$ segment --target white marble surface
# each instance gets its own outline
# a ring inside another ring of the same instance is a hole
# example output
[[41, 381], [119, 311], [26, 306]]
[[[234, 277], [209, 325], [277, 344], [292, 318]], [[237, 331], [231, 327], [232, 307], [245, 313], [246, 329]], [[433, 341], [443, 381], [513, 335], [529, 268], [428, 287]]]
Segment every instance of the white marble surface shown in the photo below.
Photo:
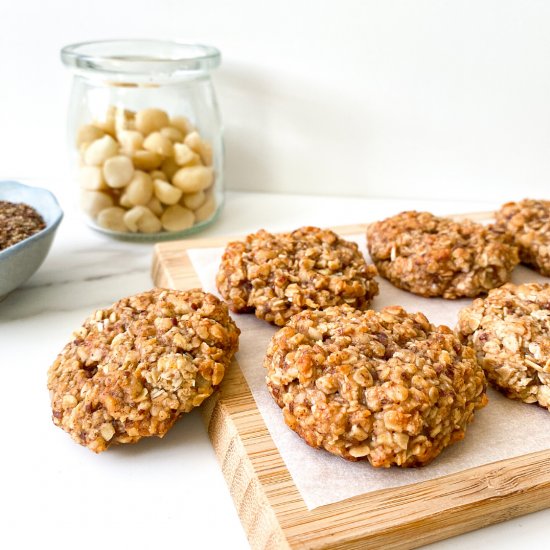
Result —
[[[112, 241], [87, 229], [77, 216], [67, 211], [50, 254], [40, 270], [23, 286], [0, 303], [0, 365], [4, 380], [0, 411], [3, 419], [0, 539], [1, 548], [50, 548], [63, 549], [130, 548], [247, 548], [247, 541], [198, 413], [183, 417], [163, 440], [153, 440], [95, 455], [74, 443], [66, 434], [51, 424], [45, 371], [72, 332], [94, 308], [104, 306], [123, 296], [151, 288], [150, 265], [153, 245]], [[406, 208], [428, 209], [438, 214], [491, 209], [503, 201], [484, 203], [387, 201], [362, 198], [312, 197], [239, 193], [230, 193], [221, 219], [202, 236], [245, 233], [263, 227], [274, 230], [289, 229], [302, 224], [331, 225], [362, 222], [389, 215]], [[455, 550], [480, 545], [484, 547], [546, 549], [550, 546], [550, 509], [429, 546], [433, 549]]]

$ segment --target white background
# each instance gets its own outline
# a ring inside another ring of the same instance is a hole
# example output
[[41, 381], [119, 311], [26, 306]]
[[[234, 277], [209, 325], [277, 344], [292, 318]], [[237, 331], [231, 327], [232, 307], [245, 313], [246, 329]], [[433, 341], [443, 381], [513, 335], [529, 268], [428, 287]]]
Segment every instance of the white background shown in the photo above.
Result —
[[[53, 189], [64, 204], [70, 194], [65, 145], [65, 114], [71, 79], [60, 63], [58, 50], [67, 43], [103, 38], [132, 37], [161, 38], [210, 43], [222, 49], [224, 60], [215, 77], [226, 130], [227, 180], [231, 189], [354, 196], [450, 199], [454, 202], [433, 210], [441, 214], [489, 207], [520, 196], [550, 197], [550, 2], [527, 0], [306, 1], [188, 0], [0, 0], [0, 179], [19, 178]], [[246, 542], [207, 437], [195, 414], [171, 436], [192, 443], [187, 455], [170, 454], [178, 465], [176, 485], [190, 483], [185, 504], [154, 525], [119, 521], [117, 514], [100, 506], [111, 479], [82, 463], [74, 470], [67, 466], [67, 456], [51, 470], [61, 447], [51, 450], [26, 437], [31, 453], [14, 444], [2, 461], [4, 498], [0, 498], [0, 538], [11, 548], [25, 548], [30, 539], [49, 549], [53, 539], [58, 548], [112, 546], [129, 539], [135, 548], [173, 545], [180, 532], [184, 548], [191, 524], [205, 545], [246, 548]], [[0, 367], [20, 366], [20, 352], [27, 344], [27, 335], [46, 330], [30, 357], [35, 372], [42, 373], [46, 359], [59, 348], [62, 336], [94, 308], [149, 286], [149, 259], [141, 249], [120, 246], [135, 262], [113, 261], [118, 243], [104, 241], [71, 219], [73, 213], [66, 208], [66, 218], [50, 256], [34, 280], [4, 302], [2, 312], [7, 319], [29, 303], [40, 311], [0, 329]], [[232, 234], [258, 229], [260, 223], [280, 230], [304, 222], [332, 224], [364, 221], [369, 208], [381, 216], [391, 213], [370, 201], [297, 198], [231, 194], [221, 220], [211, 231]], [[485, 547], [547, 549], [548, 511], [526, 516], [434, 545], [434, 549]], [[32, 419], [33, 409], [24, 408], [30, 426], [47, 425], [78, 457], [79, 449], [42, 414]], [[66, 307], [65, 297], [76, 309], [53, 314], [52, 300]], [[61, 493], [58, 477], [75, 486], [76, 495]], [[140, 506], [131, 493], [127, 517]], [[392, 212], [415, 204], [405, 201], [391, 204]], [[114, 283], [104, 275], [111, 269], [122, 273]], [[32, 386], [42, 393], [44, 379], [33, 378]], [[89, 489], [95, 505], [88, 510], [85, 495]], [[176, 470], [167, 466], [154, 479]], [[86, 472], [87, 478], [72, 477], [73, 471]], [[45, 393], [35, 405], [46, 408]], [[456, 199], [470, 200], [467, 207], [456, 204]], [[20, 479], [20, 471], [32, 471], [32, 476]], [[124, 477], [111, 488], [124, 487]], [[206, 485], [210, 493], [193, 491]], [[38, 435], [50, 441], [50, 431]], [[161, 496], [171, 493], [162, 484]]]
[[395, 197], [486, 199], [502, 200], [527, 196], [548, 198], [550, 173], [550, 2], [527, 0], [470, 0], [310, 1], [280, 0], [276, 2], [195, 0], [96, 0], [92, 1], [60, 0], [2, 0], [0, 7], [0, 156], [2, 177], [58, 177], [60, 187], [70, 185], [65, 173], [65, 110], [71, 79], [59, 60], [58, 50], [67, 43], [98, 38], [153, 37], [210, 43], [220, 48], [225, 58], [215, 77], [226, 128], [228, 187], [245, 190]]

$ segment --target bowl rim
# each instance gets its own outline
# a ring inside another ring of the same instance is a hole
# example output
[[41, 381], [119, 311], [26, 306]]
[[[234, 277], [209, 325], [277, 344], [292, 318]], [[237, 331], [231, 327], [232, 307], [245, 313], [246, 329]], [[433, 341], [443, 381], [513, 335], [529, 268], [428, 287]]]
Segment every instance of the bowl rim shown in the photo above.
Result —
[[[54, 218], [52, 222], [48, 224], [45, 228], [13, 245], [10, 246], [0, 252], [0, 260], [10, 256], [16, 253], [30, 244], [43, 238], [55, 231], [63, 219], [64, 213], [60, 206], [58, 201], [54, 194], [45, 188], [27, 185], [13, 180], [0, 180], [0, 184], [12, 184], [11, 188], [23, 188], [46, 195], [51, 199], [54, 207]], [[40, 211], [39, 213], [43, 218], [43, 215]], [[8, 199], [0, 199], [3, 200], [10, 200]], [[37, 211], [37, 208], [32, 207]]]

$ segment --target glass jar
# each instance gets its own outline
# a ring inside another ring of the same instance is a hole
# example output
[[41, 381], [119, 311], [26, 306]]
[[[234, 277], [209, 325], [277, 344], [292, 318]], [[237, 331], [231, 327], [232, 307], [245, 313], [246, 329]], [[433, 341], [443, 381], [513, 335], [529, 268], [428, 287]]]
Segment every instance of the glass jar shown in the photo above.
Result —
[[125, 239], [156, 240], [173, 238], [197, 232], [215, 219], [223, 203], [223, 146], [220, 114], [209, 72], [220, 64], [220, 52], [213, 47], [152, 40], [115, 40], [81, 43], [68, 46], [61, 50], [62, 61], [74, 74], [68, 121], [69, 148], [74, 169], [74, 185], [79, 191], [81, 209], [91, 227], [109, 235]]

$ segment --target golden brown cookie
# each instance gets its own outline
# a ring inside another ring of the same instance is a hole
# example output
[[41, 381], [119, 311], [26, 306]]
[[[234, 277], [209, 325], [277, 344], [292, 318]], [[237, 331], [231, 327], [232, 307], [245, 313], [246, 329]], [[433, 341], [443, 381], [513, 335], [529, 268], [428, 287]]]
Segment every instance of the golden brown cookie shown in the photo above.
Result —
[[94, 312], [76, 332], [49, 369], [48, 384], [51, 396], [54, 423], [69, 433], [74, 440], [96, 452], [105, 451], [111, 444], [132, 443], [151, 435], [162, 437], [182, 414], [201, 404], [221, 381], [238, 347], [239, 330], [229, 316], [226, 305], [213, 295], [197, 290], [184, 291], [156, 289], [118, 300], [110, 307]]
[[312, 227], [303, 227], [292, 232], [275, 235], [263, 230], [248, 236], [245, 240], [228, 243], [216, 279], [218, 290], [234, 312], [255, 312], [256, 316], [278, 326], [283, 326], [292, 315], [307, 309], [320, 309], [341, 304], [348, 304], [359, 309], [366, 309], [374, 296], [378, 294], [378, 285], [374, 279], [376, 272], [374, 266], [367, 265], [356, 243], [346, 241], [331, 231]]
[[503, 233], [470, 221], [455, 222], [447, 218], [438, 217], [426, 212], [408, 211], [370, 225], [367, 231], [367, 246], [372, 259], [381, 275], [400, 288], [422, 296], [438, 296], [448, 299], [477, 296], [508, 281], [511, 272], [519, 261], [517, 249]]
[[538, 271], [545, 276], [550, 277], [550, 201], [526, 199], [519, 202], [511, 202], [504, 204], [500, 210], [496, 212], [496, 225], [510, 235], [519, 249], [520, 260]]
[[464, 342], [473, 347], [489, 381], [506, 396], [529, 403], [536, 403], [550, 410], [550, 284], [540, 284], [532, 283], [519, 285], [508, 284], [491, 291], [486, 298], [474, 300], [473, 306], [460, 310], [457, 331]]
[[347, 306], [339, 306], [320, 311], [305, 311], [291, 318], [287, 325], [275, 334], [268, 349], [264, 364], [267, 371], [267, 385], [275, 401], [282, 408], [285, 422], [311, 446], [321, 448], [349, 460], [368, 460], [374, 467], [389, 467], [393, 465], [408, 467], [428, 464], [446, 447], [464, 437], [467, 424], [473, 420], [474, 411], [487, 403], [485, 377], [472, 349], [463, 345], [448, 327], [431, 325], [422, 313], [411, 314], [398, 306], [387, 307], [379, 312], [371, 310], [362, 312]]

